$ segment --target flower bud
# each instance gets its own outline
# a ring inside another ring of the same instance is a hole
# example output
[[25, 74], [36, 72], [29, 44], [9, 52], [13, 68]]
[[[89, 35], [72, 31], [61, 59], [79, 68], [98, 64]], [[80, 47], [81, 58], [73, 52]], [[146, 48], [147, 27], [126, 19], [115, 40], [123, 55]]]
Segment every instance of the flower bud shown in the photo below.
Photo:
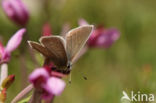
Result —
[[25, 26], [28, 21], [29, 17], [29, 13], [28, 13], [27, 9], [21, 0], [3, 0], [2, 2], [2, 6], [5, 13], [9, 18], [17, 24], [22, 25], [20, 26]]
[[50, 36], [52, 33], [51, 27], [49, 23], [45, 23], [43, 26], [42, 30], [43, 34], [42, 32], [43, 36]]
[[15, 77], [15, 75], [10, 75], [5, 79], [3, 81], [1, 87], [4, 88], [8, 89], [14, 81]]

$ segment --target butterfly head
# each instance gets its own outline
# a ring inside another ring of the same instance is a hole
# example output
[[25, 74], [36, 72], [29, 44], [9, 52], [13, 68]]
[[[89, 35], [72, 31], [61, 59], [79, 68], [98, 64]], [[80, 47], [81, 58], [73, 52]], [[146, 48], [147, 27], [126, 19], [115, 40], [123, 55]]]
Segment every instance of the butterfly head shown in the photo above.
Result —
[[67, 65], [67, 70], [71, 70], [72, 65], [71, 62], [68, 62]]

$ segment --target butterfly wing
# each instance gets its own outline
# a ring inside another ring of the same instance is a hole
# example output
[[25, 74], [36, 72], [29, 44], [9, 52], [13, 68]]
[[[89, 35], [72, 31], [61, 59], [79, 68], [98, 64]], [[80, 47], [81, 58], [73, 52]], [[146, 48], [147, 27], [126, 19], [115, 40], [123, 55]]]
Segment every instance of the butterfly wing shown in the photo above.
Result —
[[84, 25], [86, 26], [81, 26], [72, 30], [67, 33], [66, 38], [66, 48], [67, 54], [69, 58], [68, 58], [72, 63], [74, 60], [74, 59], [78, 53], [84, 45], [88, 39], [90, 35], [93, 28], [93, 25]]
[[28, 41], [29, 46], [42, 54], [43, 56], [47, 57], [51, 57], [52, 56], [50, 52], [50, 51], [40, 44], [36, 42], [32, 41]]
[[65, 47], [65, 41], [62, 37], [58, 36], [43, 36], [45, 37], [41, 37], [40, 40], [41, 44], [45, 46], [44, 47], [50, 51], [53, 56], [51, 59], [54, 63], [55, 65], [59, 67], [63, 67], [67, 66], [67, 57]]

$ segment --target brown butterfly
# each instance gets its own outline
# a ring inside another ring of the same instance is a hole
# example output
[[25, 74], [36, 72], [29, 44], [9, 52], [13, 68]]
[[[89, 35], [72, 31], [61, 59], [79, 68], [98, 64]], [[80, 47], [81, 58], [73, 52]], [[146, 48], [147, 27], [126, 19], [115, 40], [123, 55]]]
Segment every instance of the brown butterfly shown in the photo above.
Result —
[[92, 31], [93, 27], [93, 25], [84, 25], [86, 26], [81, 26], [77, 28], [70, 30], [66, 35], [64, 39], [62, 36], [44, 36], [39, 39], [40, 43], [39, 43], [32, 41], [28, 41], [29, 45], [34, 49], [41, 53], [41, 54], [45, 56], [46, 60], [49, 61], [49, 60], [53, 62], [56, 67], [56, 71], [66, 74], [70, 74], [69, 73], [71, 69], [71, 66], [77, 57], [77, 56], [81, 49], [85, 44], [89, 37]]

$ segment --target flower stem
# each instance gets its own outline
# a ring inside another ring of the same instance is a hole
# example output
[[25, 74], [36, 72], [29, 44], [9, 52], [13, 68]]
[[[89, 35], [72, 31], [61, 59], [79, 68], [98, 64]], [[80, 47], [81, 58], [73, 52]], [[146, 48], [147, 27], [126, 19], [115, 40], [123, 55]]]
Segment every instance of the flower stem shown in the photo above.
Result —
[[29, 102], [30, 103], [41, 103], [41, 92], [35, 89], [31, 98]]
[[26, 77], [28, 77], [27, 71], [28, 69], [26, 64], [25, 63], [25, 59], [24, 55], [22, 56], [20, 56], [19, 60], [20, 58], [20, 66], [21, 80], [21, 86], [22, 88], [26, 87], [26, 86], [28, 82]]
[[8, 65], [5, 63], [4, 62], [1, 66], [0, 81], [0, 85], [1, 85], [3, 81], [8, 75]]
[[16, 102], [20, 100], [27, 95], [33, 88], [33, 85], [31, 84], [29, 85], [18, 94], [11, 102], [12, 103], [18, 103]]

